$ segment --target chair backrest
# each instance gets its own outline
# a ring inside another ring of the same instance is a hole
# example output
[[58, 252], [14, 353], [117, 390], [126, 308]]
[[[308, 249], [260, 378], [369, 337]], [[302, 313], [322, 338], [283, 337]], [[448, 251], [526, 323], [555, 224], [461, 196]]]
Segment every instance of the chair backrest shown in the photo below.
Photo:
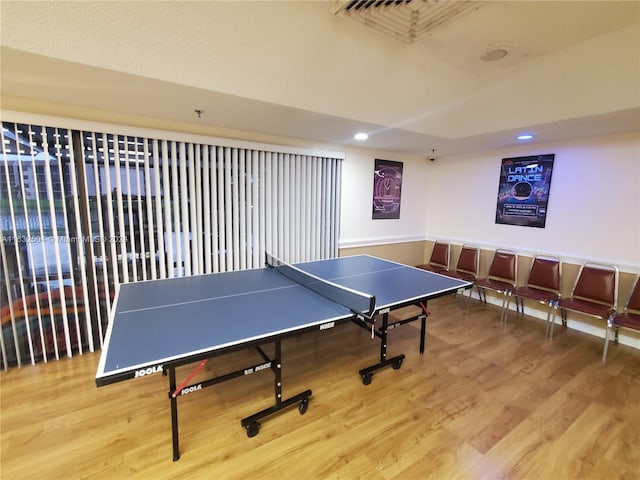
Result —
[[535, 256], [532, 262], [527, 281], [527, 286], [545, 290], [556, 293], [560, 293], [562, 262], [557, 256]]
[[609, 265], [605, 265], [594, 263], [586, 263], [582, 266], [572, 292], [572, 296], [585, 300], [606, 305], [612, 308], [617, 308], [618, 272], [617, 266]]
[[449, 269], [450, 255], [450, 245], [448, 242], [444, 242], [436, 241], [433, 248], [430, 259], [429, 263], [440, 266], [448, 270]]
[[640, 312], [640, 276], [637, 276], [634, 285], [625, 305], [625, 311], [631, 310]]
[[456, 270], [459, 271], [471, 274], [477, 277], [478, 273], [479, 263], [479, 248], [474, 246], [463, 245], [461, 249], [459, 257], [456, 266]]
[[507, 281], [515, 286], [517, 277], [517, 253], [507, 250], [499, 249], [495, 251], [489, 270], [489, 278], [497, 279], [503, 281]]

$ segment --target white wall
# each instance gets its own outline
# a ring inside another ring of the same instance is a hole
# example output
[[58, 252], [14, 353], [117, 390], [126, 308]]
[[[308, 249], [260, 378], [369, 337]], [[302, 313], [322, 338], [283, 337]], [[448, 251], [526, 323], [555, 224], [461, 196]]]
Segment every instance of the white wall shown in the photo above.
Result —
[[[429, 238], [442, 238], [458, 243], [466, 242], [489, 248], [507, 247], [526, 253], [554, 253], [569, 261], [573, 260], [578, 263], [589, 260], [615, 264], [627, 271], [640, 273], [640, 132], [579, 140], [572, 142], [541, 145], [531, 145], [476, 154], [445, 157], [427, 165], [427, 212], [426, 233]], [[545, 228], [537, 228], [495, 224], [495, 214], [501, 158], [555, 153], [555, 159]]]
[[[360, 149], [347, 150], [342, 172], [340, 248], [420, 240], [426, 239], [427, 223], [427, 179], [426, 156], [407, 155]], [[375, 159], [389, 160], [403, 162], [403, 177], [400, 214], [400, 219], [372, 219], [372, 202]]]
[[[640, 273], [640, 131], [578, 140], [571, 143], [533, 144], [481, 153], [443, 157], [431, 163], [425, 156], [405, 155], [361, 149], [347, 150], [343, 167], [340, 247], [371, 245], [425, 239], [444, 239], [457, 243], [469, 242], [490, 249], [502, 247], [515, 249], [522, 253], [551, 253], [578, 264], [588, 260], [615, 264], [626, 271]], [[545, 229], [496, 224], [495, 215], [501, 158], [542, 154], [555, 153], [555, 160]], [[376, 158], [399, 161], [404, 163], [401, 212], [400, 220], [372, 220], [373, 167]]]

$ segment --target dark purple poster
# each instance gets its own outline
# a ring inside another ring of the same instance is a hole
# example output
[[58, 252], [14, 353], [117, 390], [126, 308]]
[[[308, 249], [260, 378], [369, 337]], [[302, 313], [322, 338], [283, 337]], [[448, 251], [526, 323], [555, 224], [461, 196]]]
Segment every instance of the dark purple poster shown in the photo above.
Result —
[[392, 161], [377, 159], [375, 160], [373, 193], [373, 208], [372, 219], [400, 219], [400, 213], [403, 162]]
[[495, 223], [544, 228], [545, 226], [551, 179], [555, 154], [548, 154], [544, 155], [509, 158], [502, 159]]

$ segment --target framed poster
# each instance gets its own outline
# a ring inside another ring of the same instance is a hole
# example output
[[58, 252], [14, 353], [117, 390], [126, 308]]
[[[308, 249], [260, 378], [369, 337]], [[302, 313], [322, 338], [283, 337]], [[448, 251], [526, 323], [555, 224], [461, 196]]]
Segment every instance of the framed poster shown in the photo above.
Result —
[[400, 213], [403, 162], [389, 161], [389, 160], [375, 159], [373, 191], [373, 200], [372, 219], [400, 219]]
[[545, 228], [551, 179], [555, 154], [546, 154], [546, 155], [506, 158], [502, 159], [495, 223], [500, 224], [514, 225]]

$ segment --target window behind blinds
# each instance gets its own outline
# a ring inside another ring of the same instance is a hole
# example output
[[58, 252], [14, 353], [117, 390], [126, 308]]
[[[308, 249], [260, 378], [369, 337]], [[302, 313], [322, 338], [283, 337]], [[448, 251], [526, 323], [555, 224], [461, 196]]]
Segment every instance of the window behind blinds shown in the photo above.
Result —
[[290, 262], [307, 261], [337, 256], [342, 155], [212, 139], [208, 142], [170, 139], [18, 123], [3, 122], [0, 173], [0, 267], [1, 359], [3, 367], [45, 361], [99, 348], [105, 333], [114, 294], [119, 283], [261, 267], [267, 251]]

